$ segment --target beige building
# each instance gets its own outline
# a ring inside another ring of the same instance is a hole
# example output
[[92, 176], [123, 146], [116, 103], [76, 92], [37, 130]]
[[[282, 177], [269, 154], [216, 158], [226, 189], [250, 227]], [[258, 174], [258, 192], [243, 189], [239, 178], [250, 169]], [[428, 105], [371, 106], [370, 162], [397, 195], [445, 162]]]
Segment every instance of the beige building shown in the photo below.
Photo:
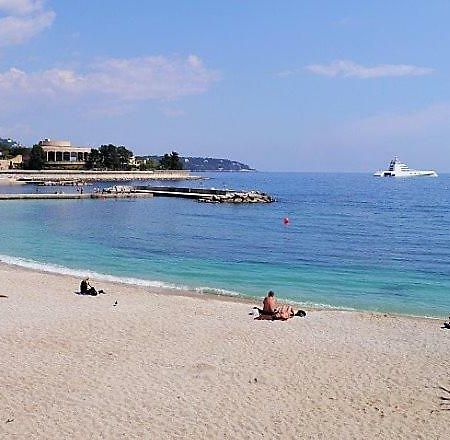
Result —
[[72, 146], [70, 141], [54, 141], [49, 139], [45, 139], [40, 141], [38, 145], [41, 146], [46, 156], [46, 161], [44, 165], [45, 168], [77, 169], [84, 168], [86, 162], [92, 149], [88, 147], [76, 147]]
[[11, 169], [20, 168], [23, 162], [23, 158], [22, 155], [18, 155], [14, 157], [7, 159], [0, 159], [0, 170], [6, 170]]

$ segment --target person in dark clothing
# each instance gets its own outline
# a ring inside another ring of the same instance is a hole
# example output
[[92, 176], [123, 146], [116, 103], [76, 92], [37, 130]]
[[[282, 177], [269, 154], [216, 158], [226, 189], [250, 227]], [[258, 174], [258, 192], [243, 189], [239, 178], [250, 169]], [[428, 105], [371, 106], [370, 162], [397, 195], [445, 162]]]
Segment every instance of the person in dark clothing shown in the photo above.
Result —
[[444, 322], [443, 327], [443, 328], [450, 329], [450, 317], [449, 315], [449, 320], [448, 322]]
[[89, 284], [89, 278], [86, 278], [82, 280], [80, 284], [80, 293], [83, 295], [88, 295], [95, 296], [99, 293], [104, 293], [103, 290], [99, 290], [98, 293], [95, 288]]

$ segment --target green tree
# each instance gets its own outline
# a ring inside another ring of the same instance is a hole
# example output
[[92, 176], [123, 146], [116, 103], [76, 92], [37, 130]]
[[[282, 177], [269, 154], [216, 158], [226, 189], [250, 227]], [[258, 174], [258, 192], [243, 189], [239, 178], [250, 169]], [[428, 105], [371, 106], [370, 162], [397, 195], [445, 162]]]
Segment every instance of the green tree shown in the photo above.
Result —
[[115, 170], [119, 169], [119, 160], [117, 152], [117, 147], [111, 144], [106, 145], [102, 145], [99, 150], [100, 154], [102, 158], [102, 162], [105, 168], [111, 170]]
[[178, 153], [176, 151], [172, 151], [170, 155], [166, 153], [161, 159], [160, 164], [160, 168], [162, 169], [173, 170], [179, 170], [183, 169], [183, 165]]
[[33, 170], [41, 170], [43, 167], [46, 160], [46, 157], [44, 151], [41, 146], [37, 145], [34, 145], [31, 150], [29, 159], [27, 164], [27, 168]]
[[98, 149], [91, 149], [91, 151], [88, 157], [88, 159], [85, 166], [87, 169], [102, 168], [103, 166], [102, 162], [102, 158]]
[[166, 153], [161, 159], [160, 162], [160, 168], [163, 169], [170, 169], [170, 158], [169, 154]]
[[183, 165], [181, 159], [180, 161], [179, 155], [177, 152], [173, 151], [172, 152], [170, 156], [170, 168], [168, 169], [175, 170], [179, 170], [183, 169]]
[[129, 150], [124, 147], [125, 146], [121, 146], [117, 148], [118, 166], [120, 170], [128, 170], [131, 168], [130, 165], [130, 160], [133, 156], [133, 153]]
[[142, 171], [146, 171], [153, 170], [158, 167], [157, 166], [156, 162], [152, 159], [148, 158], [145, 163], [143, 162], [139, 164], [139, 170]]
[[131, 168], [129, 163], [131, 158], [133, 155], [132, 151], [128, 150], [123, 146], [117, 147], [111, 144], [103, 145], [98, 149], [92, 149], [87, 162], [86, 166], [88, 169], [99, 168], [110, 170], [128, 170]]
[[19, 146], [13, 146], [10, 150], [10, 156], [13, 157], [14, 157], [18, 155], [23, 155], [21, 156], [29, 155], [31, 150], [30, 148]]

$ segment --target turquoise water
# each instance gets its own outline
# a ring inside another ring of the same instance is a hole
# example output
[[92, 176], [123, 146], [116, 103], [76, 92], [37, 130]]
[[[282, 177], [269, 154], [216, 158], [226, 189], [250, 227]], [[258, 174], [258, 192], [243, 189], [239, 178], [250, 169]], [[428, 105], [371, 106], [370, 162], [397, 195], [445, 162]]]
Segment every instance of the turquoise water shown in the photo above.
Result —
[[[211, 179], [201, 183], [204, 187], [260, 189], [274, 195], [279, 202], [268, 205], [211, 205], [183, 199], [161, 198], [130, 200], [9, 201], [0, 203], [0, 259], [50, 270], [83, 274], [89, 271], [116, 277], [140, 284], [179, 286], [219, 293], [223, 292], [260, 297], [271, 288], [281, 297], [308, 304], [433, 316], [444, 316], [450, 313], [450, 223], [449, 197], [450, 176], [416, 179], [378, 179], [361, 174], [254, 173], [207, 174]], [[0, 192], [24, 191], [24, 187], [1, 186]], [[290, 225], [283, 225], [283, 217], [289, 217]], [[27, 191], [35, 191], [35, 187], [25, 187]]]

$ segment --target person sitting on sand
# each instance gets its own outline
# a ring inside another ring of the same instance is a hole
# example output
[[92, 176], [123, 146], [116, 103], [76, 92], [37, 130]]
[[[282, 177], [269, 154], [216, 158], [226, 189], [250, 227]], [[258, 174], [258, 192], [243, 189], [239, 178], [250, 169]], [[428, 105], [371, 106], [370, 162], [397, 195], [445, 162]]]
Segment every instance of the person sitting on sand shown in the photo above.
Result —
[[99, 293], [104, 293], [104, 291], [100, 289], [97, 293], [96, 289], [92, 286], [91, 286], [89, 282], [89, 278], [88, 277], [84, 279], [83, 279], [80, 284], [80, 293], [83, 295], [88, 295], [95, 296]]
[[275, 298], [275, 294], [271, 289], [266, 296], [263, 301], [263, 310], [257, 307], [253, 307], [259, 312], [259, 316], [254, 319], [265, 320], [286, 320], [295, 316], [303, 317], [306, 316], [306, 312], [302, 310], [298, 310], [296, 314], [293, 309], [291, 305], [283, 304], [279, 307], [277, 307]]
[[449, 320], [448, 322], [444, 322], [443, 327], [447, 329], [450, 329], [450, 317], [449, 315]]
[[261, 315], [269, 316], [273, 316], [276, 312], [276, 303], [274, 291], [270, 290], [265, 298], [264, 297], [263, 304], [263, 309], [260, 309], [256, 307], [260, 314]]

